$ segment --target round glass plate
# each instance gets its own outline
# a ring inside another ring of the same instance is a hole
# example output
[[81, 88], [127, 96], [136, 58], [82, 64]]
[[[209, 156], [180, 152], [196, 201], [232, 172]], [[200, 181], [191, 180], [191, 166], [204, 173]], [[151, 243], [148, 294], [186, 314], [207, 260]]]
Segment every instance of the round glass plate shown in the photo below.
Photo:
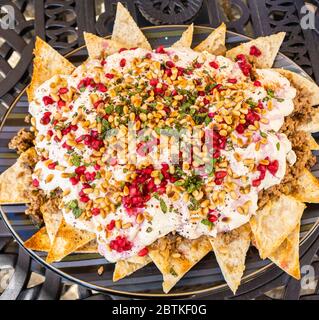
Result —
[[[191, 297], [195, 295], [203, 295], [209, 292], [218, 294], [229, 290], [224, 280], [213, 253], [209, 254], [186, 274], [178, 283], [169, 294], [164, 294], [162, 290], [162, 276], [154, 264], [150, 264], [132, 275], [115, 283], [111, 282], [114, 265], [109, 263], [103, 258], [97, 254], [73, 254], [67, 257], [61, 262], [48, 265], [45, 261], [45, 254], [25, 249], [38, 261], [55, 272], [68, 279], [97, 291], [140, 297], [178, 296]], [[0, 159], [0, 166], [1, 172], [16, 161], [16, 154], [7, 148], [8, 143], [18, 130], [27, 126], [23, 121], [28, 111], [28, 104], [25, 89], [9, 108], [1, 125], [0, 140], [1, 144]], [[23, 246], [23, 242], [38, 230], [24, 214], [25, 205], [3, 205], [1, 209], [2, 217], [18, 242]], [[246, 270], [238, 293], [244, 292], [252, 282], [257, 282], [257, 286], [263, 285], [262, 277], [266, 273], [278, 271], [276, 267], [267, 260], [262, 261], [254, 248], [250, 248], [246, 262]], [[161, 45], [169, 46], [177, 40], [186, 27], [182, 26], [161, 26], [144, 28], [144, 32], [153, 47]], [[301, 233], [301, 243], [305, 243], [316, 229], [319, 215], [319, 205], [310, 205], [303, 214]], [[299, 73], [308, 77], [305, 72], [292, 61], [280, 53], [276, 60], [275, 67], [282, 67]], [[85, 47], [81, 47], [66, 55], [74, 64], [79, 64], [87, 59], [87, 52]], [[193, 45], [199, 44], [213, 29], [208, 27], [195, 27]], [[227, 46], [231, 47], [239, 43], [249, 40], [249, 38], [232, 32], [227, 32]], [[103, 264], [104, 272], [100, 277], [96, 271]], [[318, 164], [313, 170], [318, 170]]]

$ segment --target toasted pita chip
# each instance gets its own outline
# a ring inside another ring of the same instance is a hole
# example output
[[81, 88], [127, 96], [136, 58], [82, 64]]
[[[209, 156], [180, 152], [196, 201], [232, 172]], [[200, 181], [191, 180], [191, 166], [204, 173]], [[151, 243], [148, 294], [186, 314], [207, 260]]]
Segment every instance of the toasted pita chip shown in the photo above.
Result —
[[121, 260], [116, 263], [115, 268], [113, 274], [113, 281], [115, 282], [125, 277], [130, 275], [136, 271], [142, 268], [148, 264], [152, 261], [150, 257], [147, 255], [143, 257], [137, 256], [135, 256], [125, 260]]
[[254, 242], [259, 252], [261, 258], [264, 259], [271, 255], [276, 250], [295, 228], [300, 221], [302, 215], [305, 208], [305, 204], [297, 200], [291, 196], [281, 195], [278, 199], [270, 202], [260, 210], [257, 211], [256, 215], [251, 218], [250, 224], [254, 237]]
[[235, 294], [240, 284], [245, 268], [245, 263], [246, 255], [250, 245], [251, 237], [251, 229], [248, 223], [230, 232], [218, 234], [216, 238], [210, 238], [211, 243], [218, 263], [220, 267], [224, 277], [228, 285], [234, 294]]
[[168, 293], [181, 278], [212, 249], [209, 239], [207, 237], [203, 237], [193, 240], [186, 239], [179, 236], [167, 236], [157, 240], [149, 249], [149, 256], [163, 275], [163, 292]]
[[298, 179], [298, 186], [300, 187], [300, 191], [296, 194], [293, 196], [300, 201], [304, 202], [313, 203], [319, 203], [319, 179], [312, 174], [309, 170], [305, 169], [304, 169], [301, 176]]
[[24, 246], [29, 249], [37, 251], [42, 251], [47, 252], [50, 250], [51, 246], [50, 238], [49, 237], [45, 227], [42, 227], [41, 229], [34, 234], [31, 238], [24, 242]]
[[9, 168], [0, 175], [0, 204], [29, 203], [30, 201], [28, 198], [28, 191], [32, 182], [32, 167], [35, 163], [37, 158], [36, 152], [34, 148], [31, 148], [26, 151], [20, 155], [15, 164]]
[[317, 84], [313, 81], [308, 79], [301, 75], [291, 71], [283, 69], [273, 69], [275, 70], [287, 78], [291, 83], [297, 90], [299, 95], [307, 96], [309, 99], [312, 106], [319, 105], [319, 88]]
[[75, 68], [68, 60], [61, 55], [49, 45], [40, 38], [38, 36], [36, 39], [34, 53], [35, 57], [34, 58], [33, 73], [31, 83], [27, 89], [27, 93], [29, 102], [31, 102], [34, 98], [35, 90], [43, 83], [47, 80], [51, 78], [55, 75], [67, 75], [72, 73]]
[[114, 24], [112, 36], [112, 40], [124, 44], [126, 48], [131, 48], [135, 47], [147, 49], [147, 50], [151, 50], [151, 46], [142, 32], [139, 28], [130, 14], [126, 8], [118, 1], [116, 15]]
[[309, 146], [311, 150], [315, 151], [319, 150], [319, 145], [311, 134], [311, 133], [308, 132], [307, 135], [307, 141]]
[[319, 132], [319, 108], [315, 108], [313, 112], [312, 118], [311, 121], [301, 126], [300, 129], [307, 132], [312, 133], [314, 133]]
[[226, 35], [226, 26], [223, 22], [219, 27], [212, 32], [206, 39], [197, 46], [196, 46], [194, 50], [202, 52], [202, 51], [206, 51], [212, 54], [217, 55], [225, 55], [226, 49], [225, 43]]
[[180, 39], [171, 46], [177, 48], [181, 47], [185, 47], [190, 48], [192, 43], [193, 36], [193, 32], [194, 28], [192, 23], [183, 33]]
[[120, 49], [125, 47], [125, 45], [116, 41], [109, 39], [105, 39], [103, 38], [90, 33], [84, 32], [84, 37], [88, 52], [90, 58], [95, 59], [100, 59], [104, 58], [109, 55], [110, 55], [119, 51]]
[[58, 230], [62, 220], [63, 216], [62, 212], [58, 207], [59, 203], [59, 199], [50, 199], [44, 203], [40, 208], [40, 210], [43, 216], [43, 218], [51, 243], [53, 243], [56, 234]]
[[[281, 32], [270, 36], [261, 37], [240, 45], [226, 52], [226, 57], [235, 60], [238, 54], [242, 54], [246, 55], [248, 60], [258, 68], [270, 68], [272, 67], [278, 52], [283, 41], [285, 37], [285, 32]], [[250, 54], [250, 50], [252, 46], [256, 46], [261, 52], [261, 55], [257, 57]]]
[[92, 240], [86, 244], [79, 248], [74, 252], [78, 253], [99, 253], [98, 249], [98, 245], [96, 239]]
[[299, 244], [300, 222], [288, 237], [284, 241], [274, 253], [268, 257], [272, 261], [287, 273], [298, 280], [300, 279], [300, 274], [299, 251]]
[[96, 238], [96, 234], [86, 231], [77, 229], [66, 223], [63, 218], [55, 237], [51, 248], [48, 254], [46, 261], [50, 263], [61, 260], [68, 255], [74, 252], [79, 248], [90, 242], [92, 240]]

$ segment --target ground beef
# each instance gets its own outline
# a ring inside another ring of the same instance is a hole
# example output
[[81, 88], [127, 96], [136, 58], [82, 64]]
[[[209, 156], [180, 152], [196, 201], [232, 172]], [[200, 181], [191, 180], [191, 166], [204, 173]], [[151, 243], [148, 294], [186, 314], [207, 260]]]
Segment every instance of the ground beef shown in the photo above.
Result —
[[13, 137], [9, 144], [9, 148], [12, 149], [16, 150], [18, 154], [20, 154], [24, 152], [34, 145], [33, 141], [35, 137], [34, 138], [34, 133], [25, 129], [21, 129], [15, 137]]
[[29, 191], [28, 189], [28, 196], [30, 200], [30, 202], [27, 206], [25, 213], [30, 217], [34, 224], [41, 226], [43, 223], [43, 218], [42, 214], [40, 210], [41, 206], [47, 201], [47, 199], [43, 191], [38, 189], [32, 188], [31, 187]]

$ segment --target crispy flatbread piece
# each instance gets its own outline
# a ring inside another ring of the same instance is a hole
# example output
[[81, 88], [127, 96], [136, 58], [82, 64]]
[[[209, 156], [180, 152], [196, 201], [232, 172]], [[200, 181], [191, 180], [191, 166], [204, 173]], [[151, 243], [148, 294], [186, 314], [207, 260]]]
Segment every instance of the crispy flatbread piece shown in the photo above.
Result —
[[206, 51], [215, 55], [225, 55], [226, 51], [225, 41], [226, 37], [226, 26], [223, 22], [219, 27], [212, 32], [208, 37], [197, 46], [193, 49], [196, 51], [201, 51], [199, 52]]
[[314, 151], [315, 151], [319, 150], [319, 145], [311, 134], [312, 133], [307, 132], [307, 141], [310, 149]]
[[40, 210], [43, 216], [43, 218], [47, 231], [50, 240], [52, 244], [53, 242], [56, 234], [62, 221], [63, 215], [61, 210], [59, 210], [57, 200], [55, 199], [50, 199], [47, 201], [41, 206]]
[[142, 268], [151, 262], [152, 262], [151, 258], [147, 255], [142, 257], [138, 256], [135, 256], [125, 260], [121, 260], [116, 263], [115, 268], [113, 274], [113, 281], [115, 282], [125, 277], [130, 275], [136, 271]]
[[319, 108], [315, 108], [313, 112], [313, 114], [310, 122], [307, 123], [302, 125], [300, 128], [302, 130], [310, 133], [314, 133], [319, 132]]
[[46, 261], [50, 263], [62, 260], [66, 256], [74, 252], [79, 248], [83, 246], [96, 238], [96, 235], [93, 233], [75, 228], [67, 224], [63, 218], [55, 237], [51, 248], [48, 254]]
[[278, 199], [270, 202], [260, 210], [257, 211], [256, 215], [251, 218], [250, 224], [254, 237], [254, 242], [259, 252], [261, 258], [264, 259], [271, 255], [283, 242], [292, 232], [300, 221], [302, 215], [305, 208], [305, 204], [297, 200], [291, 196], [281, 195]]
[[159, 239], [149, 247], [149, 256], [163, 275], [163, 292], [168, 293], [181, 278], [197, 263], [212, 250], [210, 242], [207, 237], [203, 237], [193, 240], [186, 239], [179, 236], [166, 236]]
[[24, 242], [24, 246], [29, 249], [37, 251], [42, 251], [47, 252], [50, 250], [51, 246], [50, 238], [49, 237], [45, 227], [43, 227], [38, 231], [30, 238], [26, 241]]
[[298, 90], [298, 94], [305, 96], [307, 96], [312, 106], [319, 105], [319, 88], [317, 84], [313, 81], [308, 79], [303, 76], [291, 71], [283, 69], [273, 69], [275, 70], [284, 76], [291, 82], [292, 86], [296, 88]]
[[75, 68], [74, 65], [61, 55], [49, 45], [40, 38], [38, 36], [36, 39], [34, 53], [35, 57], [34, 58], [33, 73], [31, 83], [27, 90], [28, 99], [30, 103], [34, 98], [35, 90], [43, 83], [55, 75], [67, 75], [72, 73]]
[[112, 40], [124, 44], [126, 48], [131, 48], [135, 47], [147, 49], [147, 50], [151, 50], [151, 46], [142, 32], [139, 28], [130, 14], [126, 8], [118, 1], [116, 15], [114, 24], [112, 36]]
[[[243, 54], [247, 56], [248, 60], [258, 68], [271, 68], [279, 51], [281, 45], [285, 37], [285, 32], [281, 32], [270, 36], [261, 37], [240, 45], [226, 52], [226, 57], [235, 60], [238, 54]], [[250, 54], [251, 46], [255, 46], [261, 51], [261, 55], [257, 57]]]
[[284, 241], [274, 253], [268, 257], [272, 261], [288, 274], [298, 280], [300, 279], [300, 274], [299, 251], [299, 244], [300, 222], [288, 237]]
[[319, 203], [319, 179], [312, 174], [309, 170], [305, 169], [304, 169], [301, 176], [298, 179], [298, 186], [300, 187], [300, 191], [298, 193], [294, 195], [296, 199], [303, 202], [314, 203]]
[[120, 49], [125, 47], [125, 45], [116, 41], [109, 39], [105, 39], [103, 38], [90, 33], [84, 32], [84, 37], [88, 52], [90, 58], [93, 59], [100, 59], [104, 58], [109, 55], [110, 55], [119, 51]]
[[218, 263], [220, 267], [224, 277], [228, 285], [234, 294], [235, 294], [240, 284], [245, 268], [245, 261], [247, 252], [250, 246], [251, 238], [251, 229], [248, 223], [238, 228], [231, 231], [232, 232], [218, 234], [216, 238], [210, 238], [211, 243]]
[[183, 33], [180, 39], [171, 46], [176, 48], [185, 47], [190, 48], [192, 43], [193, 36], [193, 32], [194, 28], [192, 23]]
[[31, 148], [26, 151], [20, 155], [15, 164], [9, 168], [0, 175], [0, 204], [8, 204], [29, 203], [30, 201], [28, 198], [28, 190], [32, 182], [32, 165], [35, 163], [37, 156], [36, 152], [34, 148]]

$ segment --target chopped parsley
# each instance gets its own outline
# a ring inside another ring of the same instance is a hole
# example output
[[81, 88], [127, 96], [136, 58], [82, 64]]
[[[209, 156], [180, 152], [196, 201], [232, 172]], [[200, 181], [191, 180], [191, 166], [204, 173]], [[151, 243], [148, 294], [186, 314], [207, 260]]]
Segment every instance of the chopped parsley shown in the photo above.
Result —
[[78, 201], [76, 199], [74, 200], [69, 201], [66, 205], [68, 209], [72, 210], [72, 212], [75, 218], [79, 218], [81, 215], [83, 211], [78, 205]]

